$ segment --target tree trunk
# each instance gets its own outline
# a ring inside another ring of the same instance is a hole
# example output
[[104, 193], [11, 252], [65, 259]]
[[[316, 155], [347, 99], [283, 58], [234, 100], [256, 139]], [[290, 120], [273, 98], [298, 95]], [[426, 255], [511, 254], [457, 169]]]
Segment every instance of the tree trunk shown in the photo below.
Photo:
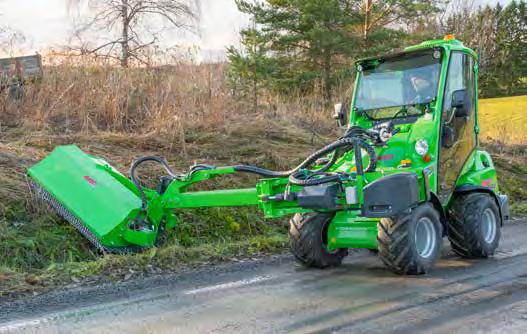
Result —
[[[258, 108], [258, 65], [257, 61], [258, 49], [257, 43], [255, 38], [253, 42], [252, 40], [253, 46], [252, 55], [254, 63], [253, 70], [253, 83], [252, 81], [253, 87], [252, 86], [253, 91], [253, 112], [257, 114]], [[256, 16], [253, 16], [253, 19], [252, 24], [253, 34], [256, 30]]]
[[257, 70], [256, 61], [255, 63], [253, 77], [253, 83], [252, 81], [253, 87], [252, 86], [253, 93], [253, 111], [255, 114], [258, 110], [258, 83]]
[[128, 62], [130, 54], [129, 53], [129, 29], [128, 6], [128, 0], [122, 0], [121, 16], [122, 22], [122, 31], [121, 52], [122, 50], [121, 59], [121, 67], [128, 67]]
[[327, 105], [331, 104], [332, 94], [331, 72], [332, 67], [331, 64], [331, 55], [329, 50], [325, 50], [324, 61], [323, 76], [324, 84], [324, 98]]
[[364, 7], [365, 15], [364, 13], [365, 20], [364, 18], [363, 36], [364, 40], [367, 40], [369, 31], [369, 18], [371, 10], [372, 2], [372, 0], [364, 0], [364, 4], [365, 8]]

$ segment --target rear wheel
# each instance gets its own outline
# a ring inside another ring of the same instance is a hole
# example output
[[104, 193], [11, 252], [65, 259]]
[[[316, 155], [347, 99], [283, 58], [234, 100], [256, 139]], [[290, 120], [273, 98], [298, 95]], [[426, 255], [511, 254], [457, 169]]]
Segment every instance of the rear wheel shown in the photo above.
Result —
[[401, 274], [423, 274], [428, 272], [434, 265], [441, 253], [442, 239], [442, 226], [437, 212], [430, 203], [425, 203], [412, 210], [411, 212], [402, 214], [396, 217], [381, 219], [378, 225], [378, 242], [379, 256], [385, 265], [395, 272]]
[[453, 251], [462, 257], [471, 258], [485, 258], [494, 254], [498, 246], [501, 235], [501, 221], [498, 207], [494, 199], [489, 194], [481, 193], [471, 193], [456, 197], [450, 211], [448, 226], [448, 235]]
[[291, 251], [297, 260], [302, 264], [308, 267], [323, 268], [341, 265], [343, 259], [348, 253], [346, 249], [338, 249], [331, 251], [327, 251], [327, 244], [328, 228], [333, 217], [333, 214], [319, 213], [306, 213], [304, 214], [295, 214], [290, 221], [290, 227], [289, 234]]

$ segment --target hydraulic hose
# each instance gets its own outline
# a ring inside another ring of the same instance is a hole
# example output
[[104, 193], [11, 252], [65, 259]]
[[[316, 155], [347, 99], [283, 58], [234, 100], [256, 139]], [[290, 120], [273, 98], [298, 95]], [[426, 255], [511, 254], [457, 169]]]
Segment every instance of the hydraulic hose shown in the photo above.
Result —
[[162, 165], [170, 177], [177, 178], [178, 176], [172, 169], [169, 165], [167, 161], [159, 157], [153, 156], [147, 156], [139, 159], [134, 162], [131, 167], [130, 172], [130, 177], [132, 181], [136, 187], [140, 195], [142, 204], [142, 210], [147, 210], [147, 199], [142, 186], [140, 182], [137, 178], [136, 173], [137, 168], [142, 164], [146, 162], [156, 162]]
[[[342, 154], [355, 148], [364, 149], [371, 160], [364, 172], [371, 172], [375, 170], [377, 161], [375, 150], [366, 140], [371, 138], [371, 134], [359, 127], [350, 127], [346, 132], [343, 137], [308, 156], [303, 162], [291, 170], [285, 171], [274, 171], [258, 167], [247, 165], [238, 165], [233, 167], [235, 171], [257, 174], [264, 177], [289, 177], [289, 182], [296, 185], [307, 186], [319, 185], [325, 183], [340, 181], [342, 174], [338, 173], [326, 173], [336, 162]], [[130, 171], [130, 177], [137, 189], [140, 195], [142, 204], [142, 210], [147, 210], [147, 197], [140, 182], [137, 178], [136, 171], [140, 165], [146, 162], [156, 162], [162, 165], [170, 177], [175, 178], [181, 178], [186, 176], [176, 174], [165, 160], [159, 157], [153, 156], [146, 156], [135, 161], [132, 165]], [[333, 153], [330, 159], [319, 169], [312, 171], [307, 168], [314, 164], [317, 160], [330, 154]], [[190, 170], [188, 176], [200, 170], [213, 169], [213, 166], [205, 165], [195, 165]]]
[[[375, 170], [377, 161], [375, 151], [372, 146], [367, 143], [364, 139], [359, 138], [357, 129], [354, 137], [351, 137], [349, 133], [342, 138], [326, 146], [307, 157], [303, 162], [293, 169], [286, 171], [282, 171], [278, 172], [252, 166], [243, 165], [233, 166], [236, 171], [252, 173], [267, 177], [283, 177], [288, 176], [291, 183], [299, 185], [313, 185], [336, 181], [339, 179], [339, 175], [329, 175], [323, 176], [326, 171], [335, 163], [339, 155], [354, 148], [356, 143], [359, 148], [365, 150], [370, 158], [370, 163], [365, 172], [371, 172]], [[331, 159], [320, 169], [315, 171], [308, 179], [302, 178], [304, 175], [303, 171], [317, 160], [322, 157], [334, 152]], [[322, 176], [319, 178], [312, 178], [312, 176]]]
[[[341, 175], [334, 173], [318, 173], [318, 172], [305, 176], [303, 172], [299, 170], [299, 172], [294, 173], [289, 176], [289, 183], [302, 186], [313, 186], [331, 182], [336, 182], [341, 180]], [[322, 177], [316, 177], [320, 175]]]
[[369, 139], [371, 139], [371, 135], [367, 132], [367, 130], [358, 126], [352, 126], [350, 127], [349, 127], [341, 138], [351, 138], [349, 137], [364, 139], [364, 140]]

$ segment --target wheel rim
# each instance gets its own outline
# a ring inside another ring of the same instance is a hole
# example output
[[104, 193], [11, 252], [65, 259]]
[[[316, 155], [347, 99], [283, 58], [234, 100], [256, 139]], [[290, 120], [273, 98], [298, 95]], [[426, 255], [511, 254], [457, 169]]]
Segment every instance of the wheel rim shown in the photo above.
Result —
[[419, 255], [424, 258], [429, 258], [433, 254], [436, 244], [437, 240], [436, 235], [436, 231], [433, 223], [430, 219], [426, 217], [421, 217], [417, 222], [415, 230], [415, 239], [416, 250]]
[[484, 210], [482, 217], [482, 224], [481, 229], [483, 238], [485, 242], [490, 244], [494, 241], [496, 234], [497, 227], [496, 226], [496, 217], [492, 209], [488, 208]]

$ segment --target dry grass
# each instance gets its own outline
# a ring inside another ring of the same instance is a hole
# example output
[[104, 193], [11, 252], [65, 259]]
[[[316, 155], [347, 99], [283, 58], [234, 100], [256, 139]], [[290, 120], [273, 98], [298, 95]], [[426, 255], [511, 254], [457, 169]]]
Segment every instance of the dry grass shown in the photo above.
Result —
[[196, 66], [182, 65], [143, 69], [122, 70], [117, 68], [60, 65], [46, 68], [44, 81], [40, 85], [26, 87], [26, 97], [20, 101], [12, 101], [6, 98], [6, 94], [0, 97], [0, 125], [54, 133], [89, 133], [104, 131], [141, 135], [152, 134], [163, 137], [165, 141], [183, 145], [199, 131], [218, 131], [229, 133], [234, 124], [244, 126], [250, 131], [256, 119], [268, 119], [273, 121], [266, 125], [270, 130], [277, 121], [291, 123], [318, 133], [327, 131], [328, 110], [315, 99], [308, 100], [303, 97], [289, 97], [282, 99], [271, 97], [262, 98], [262, 107], [256, 114], [247, 104], [236, 102], [226, 84], [225, 64]]
[[[0, 261], [0, 295], [22, 290], [46, 289], [56, 282], [68, 282], [71, 276], [84, 277], [103, 273], [111, 275], [153, 267], [171, 268], [194, 261], [226, 260], [233, 256], [250, 256], [284, 249], [286, 239], [285, 222], [265, 222], [256, 209], [184, 211], [182, 222], [164, 249], [136, 256], [98, 256], [80, 235], [56, 217], [36, 210], [25, 186], [25, 169], [49, 153], [57, 145], [75, 143], [88, 152], [104, 157], [121, 170], [126, 171], [131, 161], [138, 156], [152, 154], [165, 156], [177, 170], [183, 170], [196, 161], [220, 165], [236, 162], [256, 164], [275, 169], [289, 168], [308, 153], [339, 134], [330, 112], [317, 97], [291, 96], [284, 98], [263, 95], [258, 111], [252, 110], [250, 105], [233, 97], [226, 84], [225, 65], [175, 66], [147, 69], [131, 69], [127, 71], [108, 67], [63, 65], [46, 68], [44, 81], [38, 85], [26, 87], [24, 99], [8, 100], [5, 93], [0, 96], [0, 217], [0, 253], [5, 255]], [[523, 174], [526, 160], [523, 154], [527, 133], [522, 114], [526, 109], [526, 97], [480, 101], [482, 136], [487, 146], [497, 147], [495, 157], [501, 176], [500, 183], [514, 195], [516, 208], [526, 211], [527, 191]], [[252, 185], [255, 181], [248, 176], [219, 179], [218, 187]], [[511, 157], [506, 148], [513, 144], [520, 149], [520, 156]]]
[[527, 95], [522, 96], [498, 98], [480, 100], [479, 105], [479, 115], [482, 138], [487, 141], [497, 141], [507, 145], [527, 145], [527, 125], [525, 118], [527, 111]]
[[[272, 131], [279, 122], [288, 127], [292, 126], [308, 132], [313, 136], [325, 135], [331, 136], [336, 134], [334, 123], [330, 118], [330, 111], [317, 97], [289, 96], [282, 98], [274, 96], [261, 96], [259, 109], [255, 112], [249, 103], [239, 102], [226, 85], [226, 64], [199, 65], [181, 65], [144, 69], [131, 69], [124, 71], [118, 68], [95, 66], [80, 66], [65, 63], [61, 65], [47, 67], [42, 84], [26, 87], [25, 98], [20, 101], [13, 101], [7, 98], [7, 94], [0, 94], [0, 132], [7, 127], [56, 134], [95, 133], [100, 131], [146, 136], [154, 135], [183, 149], [198, 136], [216, 132], [229, 134], [233, 131], [247, 131], [248, 136], [257, 131]], [[527, 145], [527, 124], [522, 120], [527, 107], [527, 96], [486, 99], [480, 101], [481, 138], [488, 142], [499, 142], [506, 145]], [[264, 129], [254, 129], [257, 125]]]
[[[286, 221], [266, 222], [256, 208], [191, 210], [183, 212], [183, 220], [162, 250], [135, 256], [99, 256], [73, 228], [56, 217], [35, 207], [25, 184], [25, 169], [45, 156], [57, 145], [75, 143], [88, 152], [104, 157], [122, 171], [126, 171], [133, 160], [142, 155], [163, 155], [177, 170], [185, 170], [195, 161], [220, 165], [235, 162], [251, 163], [279, 169], [288, 168], [309, 151], [334, 134], [335, 129], [324, 107], [306, 101], [302, 110], [296, 108], [302, 104], [293, 98], [283, 103], [277, 98], [267, 98], [264, 105], [256, 113], [244, 103], [235, 101], [226, 87], [224, 65], [190, 66], [182, 65], [155, 69], [132, 69], [126, 72], [116, 69], [95, 67], [63, 66], [46, 68], [46, 77], [40, 85], [26, 87], [24, 98], [18, 101], [10, 100], [4, 95], [0, 96], [0, 223], [0, 281], [0, 298], [21, 292], [48, 289], [58, 282], [71, 282], [71, 276], [80, 278], [102, 274], [119, 278], [122, 272], [167, 269], [199, 262], [225, 260], [235, 257], [244, 257], [283, 250], [286, 242]], [[226, 187], [255, 185], [250, 176], [220, 179], [217, 184], [207, 186]]]

